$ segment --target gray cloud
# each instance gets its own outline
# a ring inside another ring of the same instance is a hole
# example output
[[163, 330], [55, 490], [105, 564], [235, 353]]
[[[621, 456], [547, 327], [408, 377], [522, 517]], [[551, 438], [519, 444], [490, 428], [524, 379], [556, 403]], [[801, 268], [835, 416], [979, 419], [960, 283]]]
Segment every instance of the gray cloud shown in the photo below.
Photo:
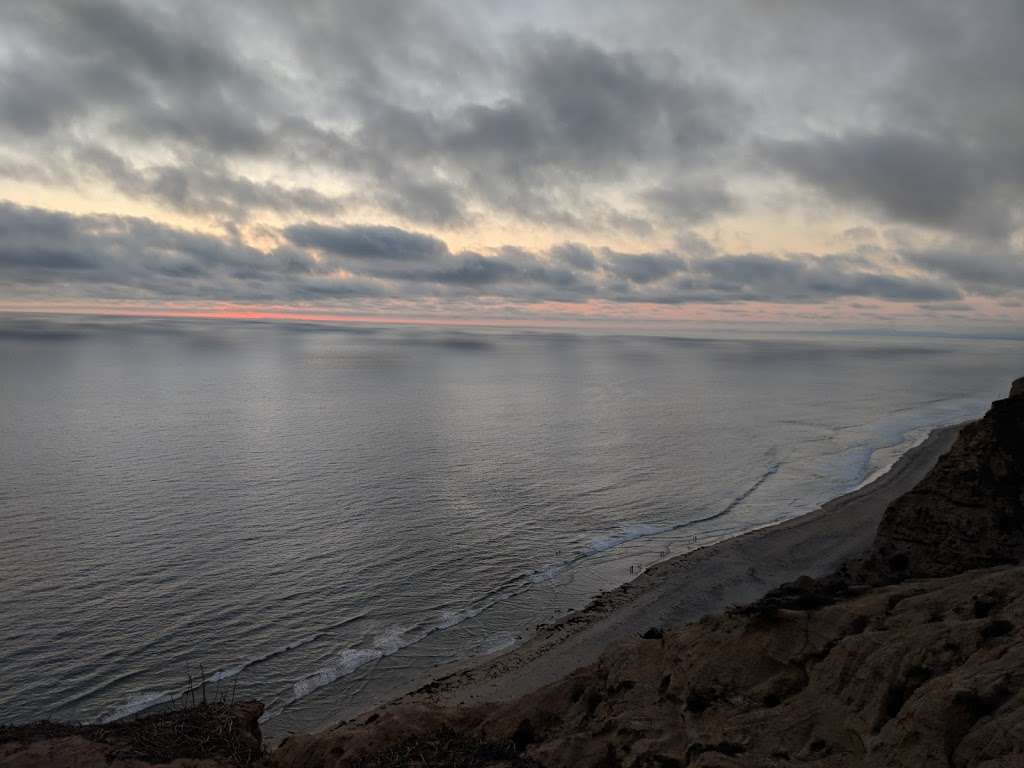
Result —
[[695, 180], [671, 183], [646, 190], [643, 196], [650, 206], [664, 217], [675, 222], [693, 224], [712, 218], [717, 214], [735, 210], [738, 203], [719, 180]]
[[969, 244], [954, 245], [943, 248], [937, 248], [905, 253], [904, 258], [918, 269], [943, 276], [964, 286], [972, 292], [984, 295], [1003, 295], [1010, 292], [1024, 290], [1024, 253], [1002, 250], [996, 251]]
[[810, 140], [766, 142], [762, 151], [773, 162], [803, 180], [820, 188], [838, 200], [872, 205], [892, 219], [948, 229], [962, 228], [1001, 235], [1010, 228], [1009, 211], [994, 202], [984, 174], [985, 158], [970, 152], [953, 140], [942, 141], [904, 133], [891, 132], [876, 134], [851, 134], [839, 138], [819, 137]]
[[587, 272], [597, 269], [598, 262], [592, 250], [584, 245], [576, 243], [566, 243], [552, 247], [551, 252], [553, 259], [564, 263], [570, 267]]
[[[253, 6], [243, 21], [270, 34], [284, 40], [289, 66], [262, 67], [214, 10], [196, 10], [196, 24], [181, 21], [189, 15], [109, 1], [70, 7], [41, 0], [40, 5], [6, 11], [7, 20], [23, 37], [23, 53], [0, 87], [3, 121], [25, 136], [26, 148], [38, 157], [41, 144], [67, 145], [71, 120], [76, 123], [75, 141], [88, 134], [90, 152], [117, 156], [130, 167], [92, 163], [91, 170], [109, 173], [111, 182], [181, 210], [230, 212], [240, 217], [255, 209], [316, 211], [323, 201], [249, 189], [203, 198], [204, 190], [237, 187], [242, 177], [228, 163], [262, 156], [297, 167], [315, 166], [369, 182], [353, 200], [382, 206], [404, 219], [436, 226], [459, 226], [485, 210], [511, 214], [531, 221], [580, 228], [627, 226], [637, 231], [650, 231], [642, 210], [624, 210], [606, 200], [606, 189], [640, 173], [672, 173], [671, 192], [650, 199], [657, 210], [670, 204], [680, 216], [682, 188], [690, 191], [685, 207], [692, 218], [707, 218], [732, 205], [720, 189], [686, 184], [686, 174], [704, 168], [732, 138], [744, 108], [730, 90], [712, 78], [694, 76], [675, 55], [610, 50], [575, 37], [522, 31], [511, 38], [499, 70], [485, 66], [481, 53], [460, 39], [450, 14], [429, 4], [385, 4], [371, 12], [362, 4], [334, 13], [308, 5], [287, 24], [272, 7]], [[454, 89], [439, 99], [421, 100], [400, 83], [417, 83], [430, 70], [458, 82], [468, 80], [451, 66], [461, 57], [492, 73], [486, 98]], [[345, 119], [315, 110], [304, 114], [288, 77], [318, 90], [330, 86]], [[157, 146], [174, 150], [174, 162], [135, 170], [122, 147], [141, 153]], [[367, 41], [396, 55], [385, 62]], [[321, 26], [337, 37], [329, 42], [316, 32]], [[379, 37], [363, 39], [362, 25]]]
[[791, 301], [811, 301], [848, 296], [871, 297], [896, 301], [932, 301], [958, 299], [963, 295], [953, 283], [887, 274], [874, 270], [860, 257], [843, 254], [820, 257], [793, 255], [786, 257], [746, 254], [721, 256], [699, 260], [699, 271], [707, 275], [713, 284], [738, 296], [756, 297], [762, 300]]
[[408, 232], [395, 227], [373, 226], [359, 226], [337, 227], [308, 223], [287, 227], [282, 234], [295, 245], [312, 248], [339, 256], [357, 259], [382, 259], [400, 261], [432, 261], [449, 253], [447, 245], [439, 239], [425, 235]]
[[365, 281], [340, 279], [323, 274], [317, 262], [305, 251], [283, 248], [265, 252], [231, 240], [172, 228], [146, 219], [111, 216], [75, 216], [0, 203], [0, 275], [16, 296], [29, 288], [43, 286], [49, 293], [79, 298], [208, 299], [255, 302], [293, 301], [311, 294], [374, 296], [380, 289]]
[[[232, 6], [188, 0], [98, 0], [86, 3], [39, 0], [0, 6], [0, 179], [63, 192], [100, 186], [90, 201], [102, 201], [108, 187], [149, 206], [282, 239], [279, 250], [247, 250], [238, 236], [212, 239], [128, 217], [68, 217], [57, 233], [59, 214], [4, 208], [17, 237], [2, 244], [8, 287], [76, 293], [318, 301], [367, 297], [495, 297], [512, 301], [825, 301], [845, 295], [924, 303], [1019, 290], [1024, 188], [1024, 59], [1019, 53], [1024, 17], [1016, 0], [992, 0], [983, 13], [953, 0], [814, 5], [725, 0], [699, 15], [680, 3], [651, 0], [634, 9], [611, 2], [553, 4], [530, 0], [509, 8], [460, 0], [254, 2]], [[811, 223], [840, 254], [724, 254], [691, 228], [717, 242], [758, 241], [741, 217], [751, 209]], [[452, 252], [435, 234], [495, 219], [568, 242], [540, 253], [487, 242], [476, 252]], [[859, 226], [830, 240], [819, 206], [824, 196], [843, 225], [853, 217]], [[600, 247], [629, 237], [648, 239], [633, 254]]]
[[605, 250], [606, 268], [617, 277], [638, 284], [645, 284], [658, 281], [685, 268], [685, 262], [674, 254], [626, 254]]
[[887, 275], [877, 264], [853, 253], [818, 257], [806, 255], [710, 254], [687, 256], [675, 253], [633, 254], [566, 244], [540, 254], [506, 245], [487, 254], [468, 251], [454, 252], [440, 239], [391, 227], [338, 227], [309, 223], [286, 228], [282, 233], [289, 244], [265, 251], [247, 246], [230, 236], [222, 238], [173, 228], [140, 218], [108, 216], [76, 216], [5, 204], [0, 205], [0, 278], [17, 295], [32, 295], [36, 291], [81, 298], [180, 300], [186, 298], [249, 303], [308, 302], [319, 305], [344, 300], [460, 297], [468, 300], [521, 302], [594, 300], [663, 303], [774, 301], [804, 303], [847, 297], [870, 297], [909, 302], [949, 301], [962, 297], [954, 283], [925, 277]]
[[[0, 93], [3, 102], [27, 86], [36, 97], [34, 101], [14, 99], [15, 109], [3, 113], [15, 127], [30, 125], [43, 132], [65, 126], [69, 118], [103, 120], [115, 134], [143, 142], [170, 140], [218, 151], [266, 151], [266, 137], [259, 127], [260, 110], [275, 100], [275, 85], [228, 54], [214, 37], [223, 30], [181, 23], [181, 17], [164, 9], [104, 1], [69, 4], [42, 0], [8, 10], [4, 15], [10, 30], [21, 36], [17, 43], [23, 55], [12, 59], [4, 81], [10, 85]], [[22, 78], [31, 71], [29, 86]]]
[[190, 214], [217, 214], [230, 217], [237, 221], [245, 221], [253, 212], [270, 211], [280, 213], [297, 212], [327, 215], [340, 213], [346, 205], [342, 199], [329, 196], [309, 187], [285, 187], [274, 182], [258, 182], [236, 174], [212, 161], [202, 166], [195, 164], [159, 165], [139, 169], [121, 156], [102, 147], [87, 146], [75, 149], [74, 156], [83, 171], [99, 173], [127, 195], [134, 197], [142, 196], [154, 199], [173, 209]]

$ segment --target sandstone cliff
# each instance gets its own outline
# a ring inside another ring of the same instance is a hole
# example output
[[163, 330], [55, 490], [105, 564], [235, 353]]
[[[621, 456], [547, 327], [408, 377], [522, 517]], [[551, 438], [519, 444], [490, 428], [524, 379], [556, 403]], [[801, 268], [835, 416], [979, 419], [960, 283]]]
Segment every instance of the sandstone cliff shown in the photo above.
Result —
[[882, 580], [945, 575], [998, 564], [1019, 562], [1024, 554], [1024, 378], [1013, 383], [1009, 397], [995, 402], [984, 418], [964, 428], [957, 442], [919, 486], [895, 502], [887, 511], [879, 528], [873, 553], [866, 570]]

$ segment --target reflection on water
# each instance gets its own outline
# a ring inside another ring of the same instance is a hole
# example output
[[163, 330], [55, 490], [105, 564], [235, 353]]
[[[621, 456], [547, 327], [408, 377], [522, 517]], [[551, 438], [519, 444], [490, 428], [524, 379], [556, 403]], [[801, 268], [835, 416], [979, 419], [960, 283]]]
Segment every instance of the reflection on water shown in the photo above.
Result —
[[0, 318], [0, 617], [0, 721], [39, 718], [110, 719], [172, 699], [201, 665], [211, 684], [268, 704], [267, 732], [316, 727], [426, 678], [435, 665], [511, 646], [534, 626], [629, 578], [631, 567], [806, 511], [884, 468], [931, 426], [978, 415], [1023, 367], [1020, 342], [847, 338], [697, 339], [161, 320], [62, 320]]

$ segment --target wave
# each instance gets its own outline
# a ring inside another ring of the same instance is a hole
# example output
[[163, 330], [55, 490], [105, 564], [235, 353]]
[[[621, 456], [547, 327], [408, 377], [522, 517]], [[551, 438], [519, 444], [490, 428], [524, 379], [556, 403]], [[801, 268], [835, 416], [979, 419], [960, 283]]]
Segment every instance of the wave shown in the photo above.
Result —
[[535, 578], [540, 574], [550, 574], [550, 578], [554, 578], [567, 568], [581, 561], [639, 539], [661, 535], [715, 520], [731, 513], [759, 489], [770, 478], [778, 472], [783, 464], [777, 463], [771, 466], [739, 495], [734, 498], [723, 508], [709, 515], [680, 522], [660, 525], [650, 524], [641, 524], [625, 527], [618, 533], [595, 538], [589, 546], [573, 557], [545, 569], [534, 575], [534, 582], [546, 580]]
[[127, 718], [147, 710], [176, 701], [187, 692], [187, 688], [178, 691], [144, 692], [133, 695], [123, 704], [100, 716], [98, 722], [104, 724]]
[[[893, 411], [889, 419], [882, 420], [876, 425], [875, 445], [855, 446], [847, 451], [858, 465], [857, 478], [847, 490], [851, 491], [862, 488], [890, 471], [905, 453], [922, 444], [933, 431], [976, 418], [985, 411], [986, 403], [975, 398], [961, 397], [946, 397], [926, 401], [918, 405], [928, 407], [903, 408]], [[876, 465], [872, 465], [878, 456], [887, 452], [884, 460]], [[909, 415], [902, 418], [892, 418], [896, 413]], [[935, 405], [942, 405], [942, 409], [936, 409]]]
[[[470, 605], [459, 609], [442, 611], [431, 621], [412, 626], [394, 625], [378, 635], [369, 646], [343, 649], [330, 662], [293, 682], [290, 693], [283, 701], [273, 701], [261, 718], [261, 723], [277, 716], [293, 704], [321, 688], [353, 674], [361, 668], [418, 643], [437, 632], [453, 628], [501, 603], [513, 598], [540, 584], [554, 579], [584, 561], [639, 539], [665, 534], [712, 521], [732, 512], [778, 472], [781, 465], [777, 463], [770, 467], [739, 495], [713, 514], [669, 524], [639, 524], [622, 527], [619, 531], [596, 537], [570, 557], [531, 572], [521, 572], [479, 598]], [[324, 638], [333, 630], [366, 616], [359, 614], [233, 665], [216, 670], [194, 685], [215, 684], [235, 677], [252, 667]], [[126, 718], [180, 699], [190, 691], [187, 685], [177, 689], [141, 692], [131, 695], [127, 701], [100, 716], [99, 722], [106, 723]], [[506, 649], [516, 642], [502, 639], [501, 649]]]
[[317, 690], [352, 674], [368, 664], [373, 663], [418, 643], [437, 632], [452, 628], [478, 615], [494, 605], [509, 599], [519, 592], [505, 591], [493, 592], [487, 597], [468, 607], [455, 611], [447, 610], [439, 614], [436, 621], [410, 627], [397, 625], [390, 627], [378, 636], [369, 647], [344, 649], [329, 663], [295, 681], [292, 685], [291, 694], [284, 701], [273, 701], [260, 718], [261, 723], [279, 715], [289, 707]]
[[474, 647], [474, 654], [484, 656], [496, 654], [514, 647], [520, 640], [519, 636], [512, 632], [508, 631], [503, 631], [487, 637], [481, 642]]
[[[354, 673], [363, 667], [420, 642], [436, 632], [450, 629], [482, 613], [495, 605], [521, 594], [537, 584], [550, 580], [583, 561], [638, 539], [668, 533], [717, 519], [733, 511], [780, 470], [780, 463], [771, 466], [747, 488], [721, 509], [707, 516], [667, 525], [640, 524], [626, 527], [620, 533], [596, 538], [572, 557], [533, 572], [519, 574], [465, 608], [443, 611], [431, 622], [409, 627], [396, 625], [387, 629], [368, 647], [343, 649], [331, 662], [292, 683], [291, 695], [281, 701], [272, 702], [260, 719], [262, 723], [279, 715], [295, 703], [319, 689]], [[502, 636], [490, 653], [512, 647], [517, 640]]]
[[314, 642], [324, 637], [331, 631], [365, 617], [365, 613], [361, 613], [322, 628], [316, 632], [292, 641], [263, 653], [251, 657], [235, 665], [218, 669], [198, 681], [193, 682], [191, 688], [187, 685], [172, 690], [140, 692], [130, 695], [127, 701], [101, 714], [97, 722], [104, 724], [127, 718], [154, 708], [180, 700], [191, 691], [203, 685], [215, 684], [235, 677], [252, 667]]

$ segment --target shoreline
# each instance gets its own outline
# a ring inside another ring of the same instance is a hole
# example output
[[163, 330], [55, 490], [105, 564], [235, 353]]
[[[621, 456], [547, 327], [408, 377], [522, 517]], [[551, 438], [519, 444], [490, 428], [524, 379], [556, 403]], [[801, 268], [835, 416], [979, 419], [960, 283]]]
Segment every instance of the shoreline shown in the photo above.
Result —
[[[384, 703], [424, 703], [453, 707], [511, 700], [541, 688], [596, 660], [610, 645], [637, 637], [649, 628], [676, 629], [734, 605], [752, 602], [773, 588], [803, 575], [820, 576], [832, 572], [843, 562], [864, 553], [873, 541], [881, 516], [890, 503], [914, 487], [952, 445], [964, 423], [932, 429], [924, 439], [904, 452], [886, 471], [852, 491], [832, 499], [812, 512], [675, 556], [652, 565], [634, 580], [598, 595], [588, 605], [549, 624], [540, 624], [528, 639], [508, 651], [465, 660], [437, 669], [431, 683]], [[358, 720], [378, 705], [344, 722]]]

